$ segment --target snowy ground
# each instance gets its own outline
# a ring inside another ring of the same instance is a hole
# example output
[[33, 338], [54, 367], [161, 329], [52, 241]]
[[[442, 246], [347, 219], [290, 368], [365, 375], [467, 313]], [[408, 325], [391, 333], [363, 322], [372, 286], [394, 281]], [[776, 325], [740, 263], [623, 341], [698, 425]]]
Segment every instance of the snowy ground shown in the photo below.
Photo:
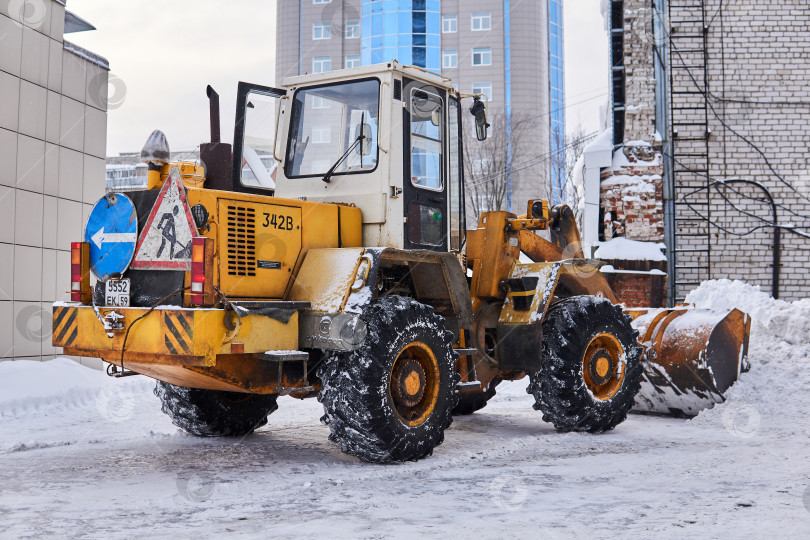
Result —
[[691, 421], [633, 416], [611, 433], [598, 436], [556, 433], [532, 408], [523, 382], [503, 384], [488, 407], [475, 415], [456, 419], [434, 456], [417, 463], [394, 466], [367, 465], [344, 455], [327, 439], [328, 429], [319, 423], [320, 404], [284, 398], [267, 426], [242, 441], [191, 438], [178, 431], [161, 412], [148, 378], [116, 380], [68, 361], [0, 363], [0, 538], [56, 536], [119, 538], [148, 537], [209, 537], [226, 533], [236, 537], [410, 538], [418, 536], [541, 537], [808, 537], [810, 533], [810, 374], [810, 300], [792, 304], [774, 302], [742, 283], [717, 282], [704, 285], [692, 299], [701, 305], [746, 307], [755, 319], [751, 348], [752, 370], [733, 388], [729, 401]]

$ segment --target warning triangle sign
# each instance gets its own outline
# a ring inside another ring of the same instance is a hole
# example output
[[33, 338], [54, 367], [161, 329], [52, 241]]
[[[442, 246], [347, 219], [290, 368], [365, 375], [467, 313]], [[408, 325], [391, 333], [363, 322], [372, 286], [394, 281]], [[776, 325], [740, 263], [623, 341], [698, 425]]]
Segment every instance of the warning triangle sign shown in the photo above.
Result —
[[164, 270], [178, 270], [189, 271], [191, 267], [192, 238], [199, 236], [187, 201], [186, 194], [178, 168], [173, 166], [159, 194], [145, 225], [139, 237], [131, 267], [135, 269]]

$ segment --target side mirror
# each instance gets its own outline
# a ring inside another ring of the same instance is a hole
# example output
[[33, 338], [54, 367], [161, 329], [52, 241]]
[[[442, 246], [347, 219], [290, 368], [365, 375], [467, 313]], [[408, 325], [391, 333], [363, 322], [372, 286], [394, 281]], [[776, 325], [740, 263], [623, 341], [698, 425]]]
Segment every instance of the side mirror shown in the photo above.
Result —
[[471, 114], [475, 116], [476, 134], [478, 141], [486, 141], [488, 134], [488, 129], [490, 125], [487, 118], [487, 113], [485, 104], [481, 101], [479, 97], [475, 97], [474, 102], [470, 110]]

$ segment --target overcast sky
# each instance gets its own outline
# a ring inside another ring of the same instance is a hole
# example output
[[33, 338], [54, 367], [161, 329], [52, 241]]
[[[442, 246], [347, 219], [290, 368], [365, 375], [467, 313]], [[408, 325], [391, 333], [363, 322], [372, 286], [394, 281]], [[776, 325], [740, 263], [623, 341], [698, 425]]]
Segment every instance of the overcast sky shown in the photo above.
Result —
[[[152, 130], [161, 129], [166, 133], [172, 150], [190, 150], [209, 138], [208, 109], [205, 87], [210, 83], [221, 95], [223, 140], [230, 142], [232, 137], [236, 87], [239, 80], [274, 86], [275, 26], [276, 0], [232, 0], [225, 2], [210, 0], [140, 0], [135, 3], [104, 0], [69, 0], [68, 8], [95, 26], [99, 30], [68, 35], [67, 39], [107, 58], [111, 64], [110, 109], [108, 120], [108, 155], [140, 150]], [[608, 58], [607, 41], [599, 0], [565, 0], [565, 36], [567, 123], [570, 134], [579, 124], [587, 134], [600, 128], [601, 109], [606, 105], [608, 82]]]

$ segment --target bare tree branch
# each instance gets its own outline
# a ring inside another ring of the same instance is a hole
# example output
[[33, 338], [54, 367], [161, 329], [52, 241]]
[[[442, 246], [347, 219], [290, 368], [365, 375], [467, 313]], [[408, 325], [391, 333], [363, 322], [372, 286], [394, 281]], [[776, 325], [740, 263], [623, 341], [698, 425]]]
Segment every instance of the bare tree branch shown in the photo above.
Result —
[[[507, 199], [507, 180], [517, 164], [521, 164], [521, 176], [538, 180], [545, 187], [547, 160], [542, 158], [546, 152], [534, 141], [530, 141], [527, 133], [531, 125], [528, 120], [518, 115], [512, 115], [511, 123], [507, 123], [506, 113], [489, 114], [491, 126], [488, 139], [484, 142], [478, 141], [475, 135], [474, 118], [464, 115], [463, 125], [465, 181], [469, 211], [469, 216], [477, 222], [482, 212], [488, 211], [505, 210]], [[512, 157], [511, 162], [509, 158], [510, 144]], [[545, 193], [538, 193], [537, 198], [542, 197]]]

